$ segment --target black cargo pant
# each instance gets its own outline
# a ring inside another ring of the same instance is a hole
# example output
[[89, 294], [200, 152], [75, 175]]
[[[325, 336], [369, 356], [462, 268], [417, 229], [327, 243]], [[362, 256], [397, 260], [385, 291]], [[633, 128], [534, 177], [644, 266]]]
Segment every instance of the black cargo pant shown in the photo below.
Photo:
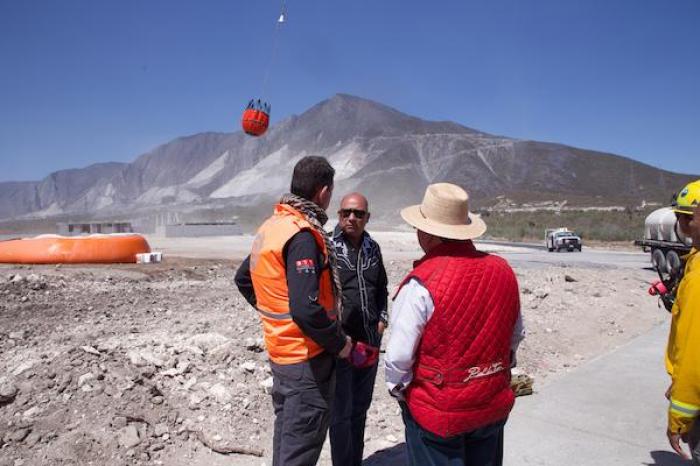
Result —
[[286, 365], [271, 363], [273, 378], [272, 398], [275, 415], [273, 446], [273, 466], [311, 466], [317, 463], [329, 427], [331, 407], [335, 390], [335, 357], [325, 351], [311, 360], [301, 363]]

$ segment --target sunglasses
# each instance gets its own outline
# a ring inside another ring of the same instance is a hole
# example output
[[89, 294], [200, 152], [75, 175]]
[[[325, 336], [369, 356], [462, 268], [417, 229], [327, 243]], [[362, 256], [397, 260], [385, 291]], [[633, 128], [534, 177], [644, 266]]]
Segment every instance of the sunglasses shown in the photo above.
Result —
[[343, 218], [349, 218], [351, 214], [354, 214], [356, 218], [361, 220], [365, 218], [367, 212], [363, 210], [351, 209], [342, 209], [337, 213]]

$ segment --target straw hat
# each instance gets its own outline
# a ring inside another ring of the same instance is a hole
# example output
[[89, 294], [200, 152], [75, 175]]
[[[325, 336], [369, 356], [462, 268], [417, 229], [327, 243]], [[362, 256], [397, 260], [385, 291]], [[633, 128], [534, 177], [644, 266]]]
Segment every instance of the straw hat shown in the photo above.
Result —
[[473, 239], [481, 236], [485, 233], [487, 228], [485, 223], [479, 216], [469, 212], [469, 197], [466, 191], [456, 185], [448, 183], [436, 183], [428, 186], [421, 204], [404, 208], [401, 212], [401, 216], [407, 223], [420, 230], [433, 235], [449, 239], [464, 240]]

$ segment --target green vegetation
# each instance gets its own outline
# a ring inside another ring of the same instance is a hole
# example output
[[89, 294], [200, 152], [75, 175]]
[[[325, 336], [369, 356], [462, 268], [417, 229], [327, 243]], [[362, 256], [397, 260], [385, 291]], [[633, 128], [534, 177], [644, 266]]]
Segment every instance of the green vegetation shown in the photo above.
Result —
[[638, 210], [629, 208], [622, 211], [569, 211], [557, 212], [547, 211], [525, 212], [497, 212], [481, 211], [480, 213], [488, 225], [488, 236], [494, 238], [503, 238], [511, 240], [531, 240], [544, 241], [544, 229], [551, 228], [566, 227], [578, 233], [584, 241], [588, 240], [611, 241], [632, 241], [642, 237], [645, 217], [656, 208]]

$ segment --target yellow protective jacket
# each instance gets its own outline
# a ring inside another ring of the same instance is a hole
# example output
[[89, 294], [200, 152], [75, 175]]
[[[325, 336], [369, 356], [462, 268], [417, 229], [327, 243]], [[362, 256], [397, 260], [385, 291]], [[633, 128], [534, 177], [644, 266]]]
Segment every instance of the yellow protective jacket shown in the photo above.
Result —
[[672, 320], [666, 356], [666, 368], [672, 379], [671, 395], [668, 419], [668, 427], [671, 432], [684, 434], [689, 431], [700, 414], [700, 262], [698, 250], [693, 249], [687, 258], [684, 276], [678, 288], [676, 300], [672, 309]]

